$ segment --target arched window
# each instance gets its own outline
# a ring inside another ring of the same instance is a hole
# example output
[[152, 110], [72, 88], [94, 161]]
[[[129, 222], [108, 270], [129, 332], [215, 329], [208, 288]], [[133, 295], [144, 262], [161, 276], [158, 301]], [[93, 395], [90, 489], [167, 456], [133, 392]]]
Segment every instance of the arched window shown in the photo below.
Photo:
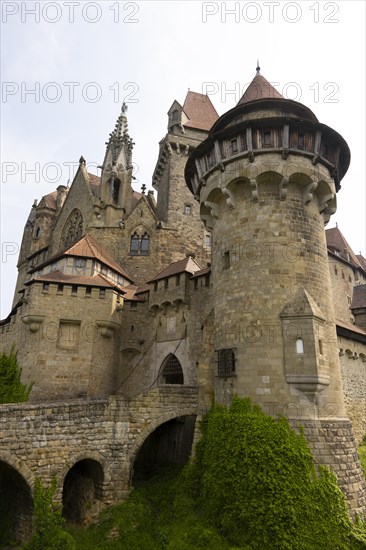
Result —
[[134, 255], [147, 256], [149, 255], [150, 243], [150, 237], [146, 231], [141, 238], [136, 231], [132, 236], [131, 236], [130, 247], [130, 255]]
[[165, 360], [162, 367], [161, 375], [162, 383], [165, 384], [177, 384], [184, 385], [184, 380], [183, 371], [180, 363], [176, 356], [172, 354], [170, 354]]
[[83, 218], [79, 209], [75, 209], [70, 215], [65, 224], [63, 234], [63, 240], [65, 248], [70, 246], [81, 238], [83, 234]]
[[148, 255], [149, 253], [149, 248], [150, 240], [149, 235], [145, 232], [141, 239], [140, 244], [140, 254], [143, 255]]
[[110, 183], [110, 188], [111, 198], [114, 204], [118, 204], [119, 196], [120, 185], [120, 181], [118, 178], [112, 177]]
[[135, 233], [131, 236], [130, 249], [130, 254], [133, 255], [138, 255], [139, 253], [139, 240], [140, 242], [139, 236]]
[[299, 354], [303, 354], [304, 352], [304, 343], [302, 339], [303, 338], [297, 338], [296, 343], [296, 353]]

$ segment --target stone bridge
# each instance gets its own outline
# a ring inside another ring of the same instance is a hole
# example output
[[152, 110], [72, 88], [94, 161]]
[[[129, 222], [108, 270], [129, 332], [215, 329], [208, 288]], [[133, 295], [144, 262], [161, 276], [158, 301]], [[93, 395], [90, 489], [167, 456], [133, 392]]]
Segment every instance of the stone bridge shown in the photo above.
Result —
[[171, 462], [184, 462], [190, 454], [194, 431], [195, 419], [198, 413], [198, 387], [172, 385], [156, 388], [131, 398], [113, 396], [103, 399], [4, 405], [0, 406], [0, 495], [0, 531], [6, 527], [20, 540], [24, 540], [29, 534], [33, 509], [33, 495], [35, 479], [39, 478], [47, 487], [55, 476], [58, 480], [57, 499], [64, 504], [64, 514], [70, 521], [81, 522], [85, 519], [86, 501], [89, 508], [99, 508], [125, 498], [128, 494], [131, 485], [135, 462], [138, 455], [147, 463], [152, 460], [157, 461], [167, 459]]

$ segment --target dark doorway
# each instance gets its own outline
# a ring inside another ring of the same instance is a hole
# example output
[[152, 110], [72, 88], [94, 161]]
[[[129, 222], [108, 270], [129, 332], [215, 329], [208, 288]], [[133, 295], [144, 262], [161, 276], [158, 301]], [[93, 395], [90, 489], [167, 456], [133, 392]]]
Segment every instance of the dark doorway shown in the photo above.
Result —
[[194, 415], [178, 417], [162, 424], [152, 433], [148, 436], [138, 452], [134, 464], [132, 482], [133, 487], [140, 485], [165, 468], [172, 465], [183, 466], [188, 462], [191, 453], [196, 419]]
[[97, 501], [101, 499], [104, 476], [102, 467], [97, 461], [90, 459], [85, 459], [78, 462], [70, 469], [65, 478], [63, 489], [63, 517], [70, 523], [79, 524], [87, 523], [91, 519], [96, 508]]
[[31, 536], [32, 530], [33, 506], [33, 500], [29, 485], [17, 470], [3, 461], [0, 461], [0, 548], [7, 544], [14, 543], [23, 543]]

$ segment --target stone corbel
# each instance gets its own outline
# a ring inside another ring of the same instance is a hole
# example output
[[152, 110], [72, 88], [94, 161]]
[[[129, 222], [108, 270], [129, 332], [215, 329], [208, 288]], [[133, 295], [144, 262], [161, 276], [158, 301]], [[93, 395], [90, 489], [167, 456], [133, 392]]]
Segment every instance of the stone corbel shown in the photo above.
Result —
[[259, 201], [259, 197], [258, 186], [257, 182], [255, 178], [254, 178], [250, 180], [252, 198], [254, 202], [258, 202]]
[[[327, 210], [328, 210], [328, 207], [329, 202], [335, 197], [335, 194], [334, 193], [330, 193], [322, 197], [322, 200], [319, 205], [319, 212], [322, 213]], [[332, 208], [329, 209], [330, 210], [332, 210]]]
[[34, 333], [39, 331], [40, 327], [43, 322], [45, 318], [45, 316], [37, 315], [24, 315], [26, 316], [22, 317], [22, 322], [27, 325], [29, 326], [29, 330]]
[[95, 322], [98, 327], [101, 335], [106, 338], [111, 338], [113, 334], [114, 331], [119, 328], [118, 324], [112, 321], [106, 321], [100, 320]]
[[218, 205], [215, 203], [209, 201], [205, 201], [204, 204], [204, 206], [210, 210], [210, 214], [213, 218], [217, 219], [219, 218], [218, 209]]
[[307, 185], [304, 190], [303, 195], [304, 204], [308, 204], [313, 199], [314, 193], [317, 188], [319, 182], [313, 181]]
[[200, 216], [204, 224], [207, 229], [212, 230], [214, 225], [214, 222], [213, 217], [209, 214], [201, 214]]
[[279, 185], [279, 192], [280, 200], [285, 200], [287, 195], [289, 178], [285, 176], [286, 177], [283, 177]]
[[235, 201], [233, 192], [226, 187], [225, 186], [222, 190], [222, 192], [225, 197], [227, 206], [232, 209], [235, 208]]

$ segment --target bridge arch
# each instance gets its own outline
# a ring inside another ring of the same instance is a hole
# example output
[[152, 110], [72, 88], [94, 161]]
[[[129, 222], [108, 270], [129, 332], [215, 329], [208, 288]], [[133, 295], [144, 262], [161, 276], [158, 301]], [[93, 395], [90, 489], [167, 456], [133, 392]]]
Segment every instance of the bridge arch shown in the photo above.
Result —
[[85, 451], [74, 456], [67, 463], [63, 472], [63, 486], [62, 493], [63, 515], [68, 522], [76, 524], [82, 524], [88, 519], [87, 516], [93, 516], [99, 509], [104, 497], [104, 490], [106, 485], [110, 481], [110, 477], [107, 462], [103, 455], [96, 451]]
[[127, 459], [127, 465], [129, 473], [129, 484], [132, 485], [140, 479], [146, 479], [161, 466], [169, 463], [182, 464], [186, 463], [191, 453], [196, 421], [197, 411], [197, 407], [188, 407], [179, 409], [174, 412], [166, 413], [160, 416], [149, 424], [136, 439]]
[[0, 542], [15, 541], [22, 543], [28, 539], [32, 532], [32, 524], [34, 507], [32, 489], [34, 485], [34, 477], [29, 468], [6, 452], [2, 451], [0, 455]]

